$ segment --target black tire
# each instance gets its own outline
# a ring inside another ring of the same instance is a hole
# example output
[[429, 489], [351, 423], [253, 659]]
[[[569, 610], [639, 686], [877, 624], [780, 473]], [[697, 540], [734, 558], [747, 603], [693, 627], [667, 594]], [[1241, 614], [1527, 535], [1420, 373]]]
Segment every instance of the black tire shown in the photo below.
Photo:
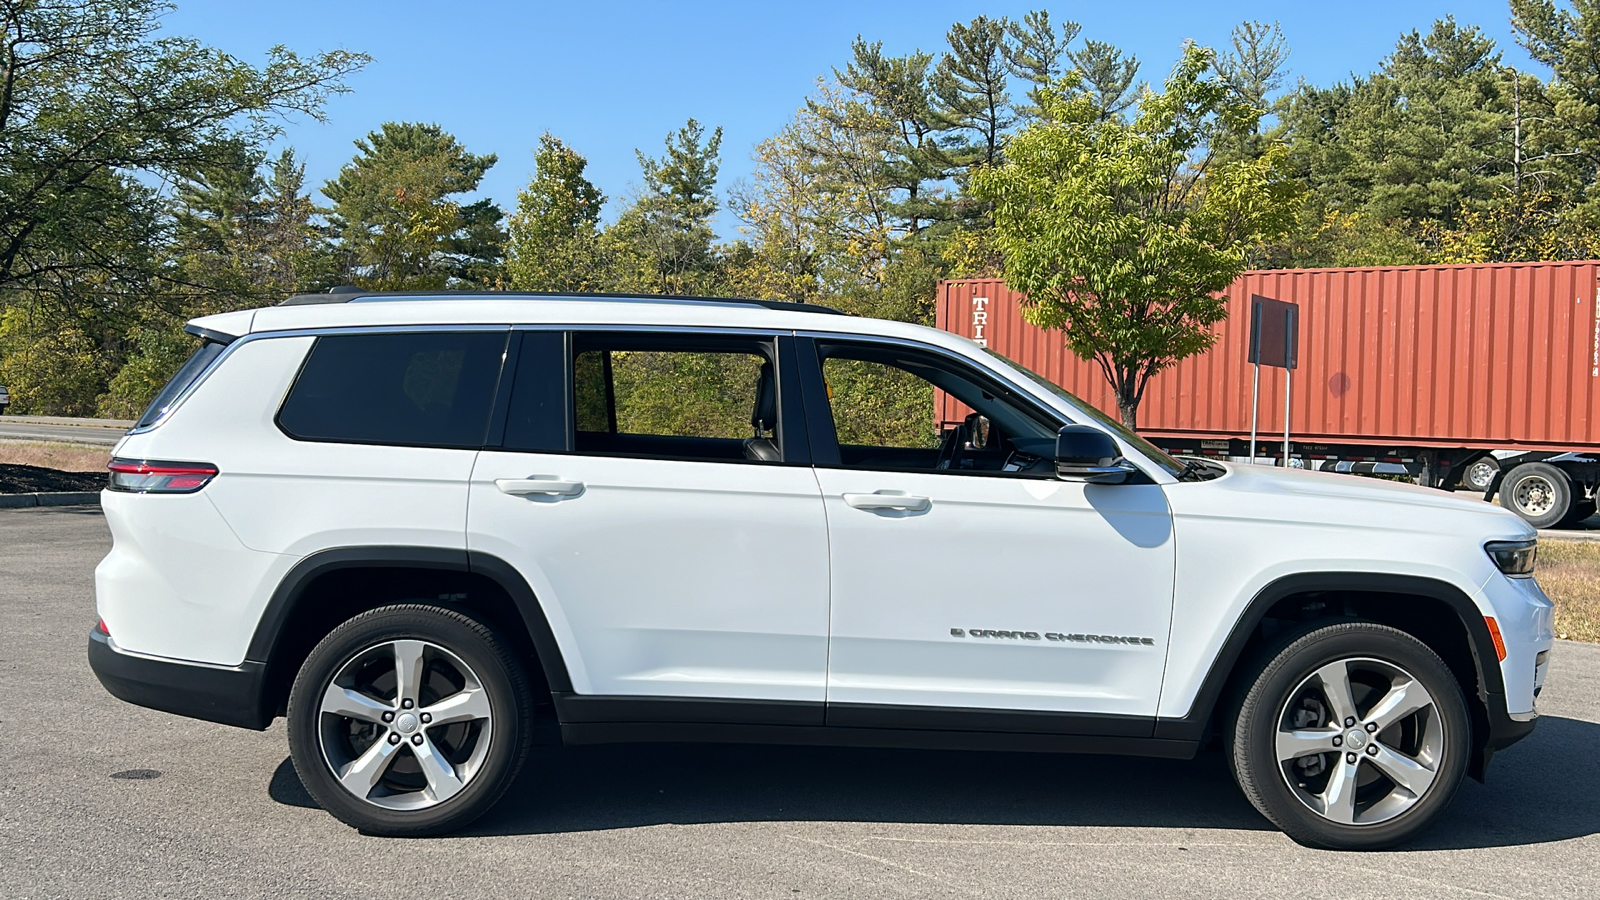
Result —
[[1594, 500], [1581, 500], [1574, 503], [1565, 518], [1558, 523], [1556, 527], [1567, 527], [1574, 526], [1585, 521], [1594, 515], [1598, 509]]
[[[322, 808], [344, 823], [368, 833], [387, 836], [425, 836], [460, 829], [490, 809], [512, 784], [527, 759], [534, 725], [532, 697], [522, 663], [490, 629], [459, 612], [423, 604], [403, 604], [368, 611], [340, 625], [314, 648], [296, 676], [288, 704], [288, 736], [291, 756], [303, 785]], [[355, 690], [363, 699], [385, 705], [388, 726], [377, 721], [326, 712], [324, 698], [337, 676], [343, 684], [351, 671], [377, 673]], [[462, 722], [424, 726], [422, 712], [436, 701], [476, 694], [474, 707], [486, 710], [488, 715]], [[371, 768], [379, 773], [372, 788], [360, 797], [341, 783], [335, 766], [354, 766], [366, 751], [388, 759]], [[409, 718], [401, 711], [400, 648], [417, 648], [417, 699], [404, 707], [418, 714]], [[456, 792], [439, 801], [434, 790], [436, 775]], [[384, 687], [384, 654], [388, 652], [391, 688]], [[423, 757], [446, 762], [429, 773]], [[391, 808], [379, 804], [425, 803], [418, 808]]]
[[1492, 456], [1485, 456], [1468, 465], [1462, 475], [1462, 485], [1481, 494], [1487, 491], [1499, 469], [1498, 460]]
[[1510, 510], [1536, 528], [1554, 528], [1568, 516], [1574, 503], [1574, 490], [1566, 474], [1554, 466], [1537, 462], [1518, 465], [1505, 475], [1499, 490], [1500, 505]]
[[[1433, 651], [1405, 632], [1369, 622], [1345, 622], [1313, 628], [1285, 639], [1245, 692], [1226, 733], [1228, 761], [1238, 785], [1255, 808], [1298, 843], [1327, 849], [1370, 850], [1395, 846], [1417, 835], [1448, 807], [1463, 779], [1472, 749], [1472, 731], [1464, 697], [1457, 679]], [[1389, 667], [1421, 685], [1432, 701], [1428, 707], [1370, 735], [1361, 723], [1388, 689], [1373, 686], [1373, 675], [1364, 666], [1376, 671]], [[1344, 662], [1357, 715], [1356, 724], [1299, 722], [1293, 718], [1314, 710], [1315, 703], [1302, 692], [1307, 682]], [[1280, 762], [1279, 736], [1296, 728], [1320, 728], [1340, 735], [1329, 740], [1342, 749]], [[1434, 766], [1425, 786], [1416, 792], [1406, 791], [1377, 764], [1397, 755]], [[1313, 804], [1334, 794], [1333, 781], [1349, 771], [1349, 824], [1314, 809]], [[1316, 791], [1319, 776], [1325, 793]]]

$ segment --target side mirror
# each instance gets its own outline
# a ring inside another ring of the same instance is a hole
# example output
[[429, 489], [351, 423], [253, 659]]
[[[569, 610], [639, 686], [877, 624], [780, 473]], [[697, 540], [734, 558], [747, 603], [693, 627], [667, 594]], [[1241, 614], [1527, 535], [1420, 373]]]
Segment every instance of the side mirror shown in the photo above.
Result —
[[1055, 457], [1057, 475], [1061, 480], [1102, 484], [1120, 484], [1139, 470], [1122, 458], [1115, 440], [1104, 432], [1086, 425], [1066, 425], [1058, 432]]

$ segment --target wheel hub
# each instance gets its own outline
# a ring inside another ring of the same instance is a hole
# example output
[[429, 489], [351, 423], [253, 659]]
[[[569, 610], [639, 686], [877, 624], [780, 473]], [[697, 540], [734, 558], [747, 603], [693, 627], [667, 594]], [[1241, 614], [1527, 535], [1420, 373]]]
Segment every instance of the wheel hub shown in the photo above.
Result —
[[[1330, 662], [1307, 675], [1279, 710], [1275, 749], [1286, 785], [1300, 802], [1325, 819], [1344, 825], [1374, 825], [1399, 816], [1418, 803], [1434, 781], [1444, 750], [1445, 735], [1433, 698], [1419, 680], [1390, 661], [1357, 657]], [[1325, 708], [1328, 716], [1306, 714]]]
[[356, 654], [340, 668], [324, 691], [321, 706], [320, 738], [324, 762], [343, 788], [367, 803], [388, 809], [414, 810], [432, 807], [460, 793], [477, 774], [487, 754], [493, 726], [490, 703], [484, 685], [460, 657], [438, 644], [403, 638], [378, 644]]

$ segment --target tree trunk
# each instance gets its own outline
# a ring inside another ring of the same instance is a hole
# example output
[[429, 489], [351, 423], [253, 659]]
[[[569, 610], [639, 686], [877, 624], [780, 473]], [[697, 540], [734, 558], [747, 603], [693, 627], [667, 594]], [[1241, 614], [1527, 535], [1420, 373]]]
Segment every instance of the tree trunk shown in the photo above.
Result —
[[1116, 394], [1120, 418], [1123, 425], [1130, 430], [1136, 431], [1137, 413], [1140, 398], [1139, 398], [1130, 379], [1116, 386]]

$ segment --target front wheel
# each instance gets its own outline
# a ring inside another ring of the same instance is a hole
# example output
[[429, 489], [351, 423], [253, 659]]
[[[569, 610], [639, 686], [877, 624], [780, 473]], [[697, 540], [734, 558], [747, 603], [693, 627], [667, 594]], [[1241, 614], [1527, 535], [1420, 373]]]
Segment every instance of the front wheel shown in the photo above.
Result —
[[531, 741], [532, 700], [521, 664], [489, 628], [460, 613], [432, 606], [406, 604], [371, 610], [340, 625], [314, 648], [297, 675], [288, 704], [288, 732], [291, 755], [301, 781], [318, 804], [342, 822], [370, 833], [393, 836], [419, 836], [459, 829], [487, 811], [506, 791], [525, 761]]
[[1250, 802], [1266, 817], [1299, 843], [1333, 849], [1377, 849], [1405, 842], [1426, 828], [1451, 802], [1465, 774], [1473, 737], [1461, 687], [1451, 672], [1432, 650], [1406, 633], [1373, 623], [1350, 622], [1318, 628], [1294, 640], [1271, 658], [1244, 696], [1231, 730], [1229, 759], [1235, 778]]

